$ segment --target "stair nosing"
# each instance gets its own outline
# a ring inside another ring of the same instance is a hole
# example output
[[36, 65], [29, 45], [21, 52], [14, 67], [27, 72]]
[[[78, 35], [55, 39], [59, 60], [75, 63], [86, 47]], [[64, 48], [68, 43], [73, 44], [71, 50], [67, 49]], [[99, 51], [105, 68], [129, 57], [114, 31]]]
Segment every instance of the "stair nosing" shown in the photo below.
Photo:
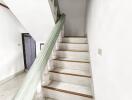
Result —
[[70, 62], [83, 63], [90, 63], [90, 61], [77, 61], [69, 60], [65, 60], [57, 58], [56, 59], [52, 59], [54, 60], [63, 61]]
[[65, 37], [61, 37], [64, 38], [88, 38], [85, 36], [63, 36]]
[[87, 43], [79, 43], [67, 42], [60, 42], [58, 43], [70, 44], [89, 44]]
[[55, 100], [55, 99], [48, 97], [44, 97], [45, 99], [46, 100], [48, 99]]
[[62, 89], [60, 89], [52, 87], [47, 86], [43, 86], [41, 87], [45, 88], [56, 91], [66, 93], [75, 95], [89, 98], [93, 98], [93, 96], [92, 95], [82, 94], [84, 93], [79, 93], [75, 92]]
[[68, 75], [77, 76], [82, 77], [93, 78], [91, 76], [81, 75], [69, 73], [60, 72], [56, 71], [49, 71], [49, 72], [61, 74]]
[[81, 50], [83, 51], [79, 50], [69, 50], [59, 49], [56, 51], [62, 51], [66, 52], [64, 51], [71, 52], [88, 52], [90, 51], [85, 51]]

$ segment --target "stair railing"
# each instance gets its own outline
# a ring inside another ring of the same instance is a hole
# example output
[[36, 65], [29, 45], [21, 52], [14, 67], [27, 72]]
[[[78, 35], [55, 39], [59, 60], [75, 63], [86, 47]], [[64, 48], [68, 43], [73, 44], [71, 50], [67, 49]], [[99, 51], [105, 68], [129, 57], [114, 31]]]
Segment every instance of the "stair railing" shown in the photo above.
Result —
[[55, 45], [60, 33], [63, 28], [64, 25], [65, 15], [63, 14], [55, 25], [55, 27], [54, 27], [48, 40], [41, 51], [40, 52], [33, 64], [31, 68], [27, 74], [23, 84], [22, 83], [22, 87], [19, 90], [15, 96], [13, 100], [32, 100], [34, 97], [38, 85], [41, 80], [42, 76], [47, 64], [50, 57], [53, 49]]
[[60, 15], [60, 10], [58, 0], [48, 0], [49, 2], [49, 3], [53, 17], [55, 22], [57, 22], [58, 21], [61, 14]]

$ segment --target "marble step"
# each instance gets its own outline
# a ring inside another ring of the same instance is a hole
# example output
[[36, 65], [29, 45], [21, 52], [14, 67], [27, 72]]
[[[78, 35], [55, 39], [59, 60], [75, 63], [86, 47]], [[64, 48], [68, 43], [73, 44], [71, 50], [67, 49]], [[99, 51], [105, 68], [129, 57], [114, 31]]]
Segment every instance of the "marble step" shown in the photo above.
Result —
[[80, 85], [89, 86], [91, 83], [91, 75], [87, 75], [89, 74], [88, 71], [73, 70], [67, 69], [66, 69], [57, 68], [51, 71], [50, 72], [50, 77], [51, 75], [50, 79], [53, 80], [57, 81], [70, 83]]
[[84, 60], [89, 60], [90, 58], [89, 52], [82, 52], [68, 51], [62, 51], [58, 50], [57, 52], [56, 50], [56, 57], [59, 58], [64, 58], [75, 59], [79, 61]]
[[79, 85], [72, 84], [68, 83], [62, 82], [53, 81], [50, 85], [46, 86], [43, 86], [43, 90], [45, 94], [46, 97], [55, 98], [53, 99], [62, 100], [93, 100], [92, 91], [91, 86], [87, 86], [87, 87]]
[[61, 58], [56, 58], [58, 59], [53, 59], [52, 62], [54, 66], [55, 67], [64, 68], [65, 69], [69, 69], [82, 70], [88, 70], [89, 73], [91, 70], [90, 64], [88, 60], [79, 59], [75, 58], [77, 59], [73, 58], [75, 59]]
[[64, 37], [63, 39], [62, 37], [62, 42], [65, 43], [81, 43], [79, 44], [83, 43], [82, 44], [86, 43], [87, 45], [87, 41], [88, 42], [86, 37]]
[[59, 50], [63, 50], [72, 51], [79, 51], [82, 52], [80, 51], [88, 52], [88, 44], [80, 44], [66, 43], [59, 43]]

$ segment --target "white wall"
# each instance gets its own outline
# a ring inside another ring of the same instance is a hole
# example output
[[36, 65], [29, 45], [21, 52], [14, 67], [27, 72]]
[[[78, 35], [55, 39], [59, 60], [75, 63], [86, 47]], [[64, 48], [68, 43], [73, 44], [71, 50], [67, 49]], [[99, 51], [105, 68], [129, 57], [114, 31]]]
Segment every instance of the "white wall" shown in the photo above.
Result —
[[86, 32], [85, 31], [85, 25], [86, 19], [85, 21], [86, 17], [85, 19], [86, 9], [86, 0], [57, 0], [59, 1], [59, 5], [60, 7], [61, 13], [65, 13], [66, 14], [65, 27], [65, 36], [84, 36]]
[[33, 36], [36, 41], [44, 41], [44, 43], [47, 39], [54, 25], [54, 22], [53, 18], [50, 8], [48, 1], [49, 0], [12, 0], [14, 1], [10, 0], [4, 0], [5, 2], [9, 7], [14, 14], [24, 26], [32, 36]]
[[[87, 30], [90, 48], [91, 59], [92, 63], [93, 75], [94, 80], [95, 96], [96, 100], [132, 100], [132, 0], [88, 0], [88, 13], [87, 19], [88, 17], [87, 24]], [[102, 49], [102, 56], [98, 55], [98, 48]]]
[[24, 68], [23, 56], [22, 47], [21, 33], [24, 32], [26, 32], [22, 25], [19, 22], [15, 17], [10, 11], [10, 10], [1, 6], [0, 7], [0, 81], [3, 80], [11, 75], [15, 74], [15, 73], [23, 70]]
[[2, 0], [0, 0], [0, 3], [5, 4]]

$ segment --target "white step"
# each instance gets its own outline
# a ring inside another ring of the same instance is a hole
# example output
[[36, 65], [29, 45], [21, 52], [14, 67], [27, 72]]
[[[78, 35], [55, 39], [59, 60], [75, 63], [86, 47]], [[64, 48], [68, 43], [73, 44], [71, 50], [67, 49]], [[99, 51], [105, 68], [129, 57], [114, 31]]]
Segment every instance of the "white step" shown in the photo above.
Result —
[[63, 39], [62, 37], [62, 42], [65, 43], [87, 43], [87, 41], [88, 43], [87, 38], [83, 37], [64, 37]]
[[61, 69], [55, 69], [57, 70], [50, 71], [51, 79], [52, 80], [64, 82], [69, 83], [80, 85], [89, 86], [91, 83], [91, 75], [90, 77], [87, 73], [89, 72], [84, 71], [86, 72], [82, 71], [76, 70], [78, 71], [73, 70]]
[[[91, 74], [88, 70], [83, 70], [82, 72], [82, 70], [68, 69], [60, 68], [56, 67], [55, 69], [51, 71], [52, 73], [52, 71], [57, 72], [69, 74], [77, 75], [84, 76], [88, 77], [92, 75]], [[71, 65], [71, 67], [72, 67], [72, 66]]]
[[92, 97], [92, 93], [91, 86], [86, 87], [78, 85], [72, 84], [61, 82], [53, 81], [50, 85], [46, 86], [44, 86], [43, 90], [47, 98], [48, 97], [53, 98], [59, 100], [93, 100]]
[[48, 98], [43, 99], [46, 100], [54, 100], [56, 99]]
[[88, 52], [80, 52], [66, 51], [56, 51], [56, 55], [57, 57], [66, 58], [71, 58], [80, 59], [89, 60], [90, 57]]
[[65, 58], [60, 58], [62, 59], [57, 58], [59, 59], [52, 60], [54, 67], [58, 67], [67, 69], [71, 69], [82, 70], [86, 70], [91, 71], [90, 64], [91, 63], [86, 62], [82, 61], [84, 62], [73, 61], [69, 61], [72, 59], [69, 60]]
[[90, 61], [90, 59], [79, 58], [75, 57], [77, 58], [74, 58], [70, 57], [72, 58], [68, 57], [67, 58], [65, 57], [59, 57], [55, 59], [57, 59], [63, 61], [76, 62], [89, 63]]
[[88, 44], [80, 44], [66, 43], [59, 43], [59, 49], [62, 50], [76, 51], [88, 51]]

